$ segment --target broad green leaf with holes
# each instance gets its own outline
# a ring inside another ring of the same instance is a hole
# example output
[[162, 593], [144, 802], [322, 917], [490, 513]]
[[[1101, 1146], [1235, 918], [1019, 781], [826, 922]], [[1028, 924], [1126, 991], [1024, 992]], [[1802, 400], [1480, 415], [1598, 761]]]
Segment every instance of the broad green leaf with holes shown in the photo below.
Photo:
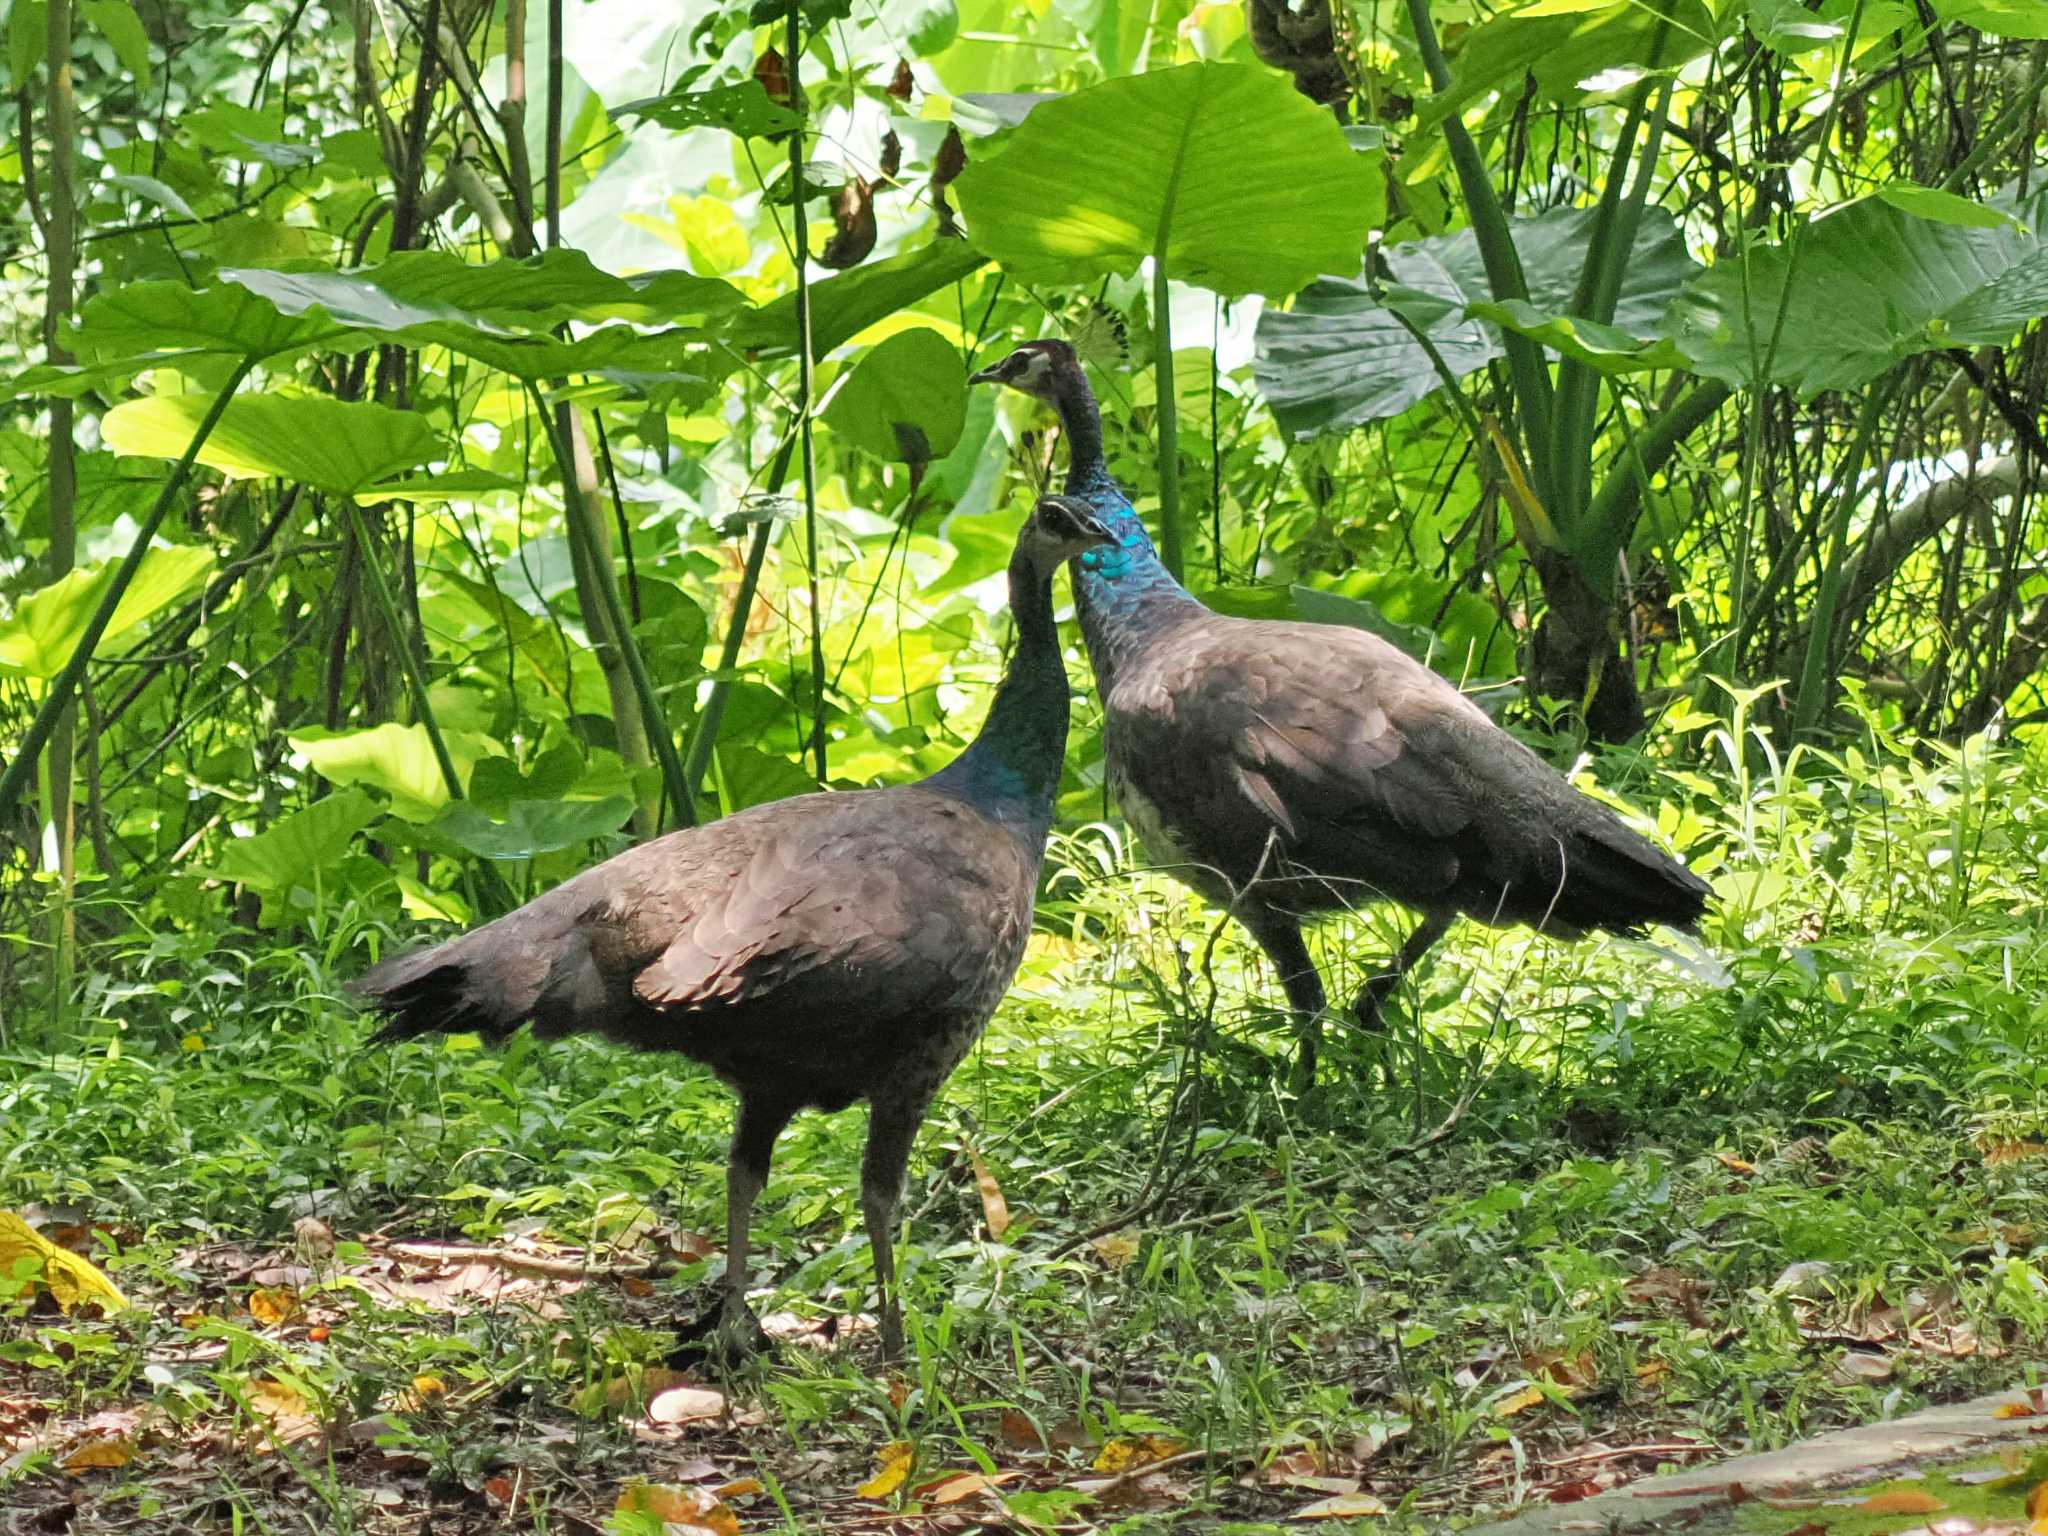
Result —
[[[235, 476], [276, 477], [345, 496], [430, 460], [440, 451], [440, 436], [423, 416], [370, 403], [344, 402], [321, 397], [253, 395], [232, 400], [197, 456], [201, 462]], [[212, 403], [203, 395], [177, 395], [129, 401], [109, 411], [101, 421], [102, 437], [119, 454], [171, 458], [182, 456]]]
[[1163, 253], [1170, 275], [1229, 296], [1288, 293], [1322, 273], [1356, 271], [1366, 231], [1379, 220], [1383, 190], [1375, 156], [1353, 152], [1332, 116], [1296, 93], [1286, 77], [1259, 66], [1203, 63], [1118, 79], [1040, 104], [993, 159], [970, 165], [954, 189], [975, 243], [1021, 278], [1069, 285], [1103, 274], [1132, 273], [1144, 258]]

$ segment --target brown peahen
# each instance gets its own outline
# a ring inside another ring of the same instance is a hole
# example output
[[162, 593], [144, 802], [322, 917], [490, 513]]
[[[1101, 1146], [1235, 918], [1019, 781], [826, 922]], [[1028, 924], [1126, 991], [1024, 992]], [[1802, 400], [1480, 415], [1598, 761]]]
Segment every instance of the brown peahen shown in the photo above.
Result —
[[1421, 914], [1420, 926], [1359, 991], [1353, 1009], [1361, 1025], [1376, 1030], [1384, 1000], [1461, 914], [1492, 925], [1522, 924], [1570, 939], [1594, 930], [1633, 935], [1656, 923], [1690, 931], [1706, 908], [1707, 884], [1517, 742], [1440, 675], [1377, 636], [1349, 627], [1222, 616], [1201, 605], [1164, 567], [1133, 507], [1105, 466], [1098, 405], [1073, 348], [1059, 340], [1031, 341], [972, 377], [1027, 392], [1057, 410], [1070, 453], [1066, 494], [1082, 499], [1115, 536], [1115, 545], [1083, 552], [1075, 567], [1076, 604], [1104, 710], [1107, 769], [1118, 804], [1154, 858], [1215, 904], [1229, 907], [1274, 963], [1300, 1030], [1300, 1070], [1312, 1080], [1326, 993], [1301, 934], [1304, 919], [1385, 897]]
[[1008, 573], [1017, 645], [978, 737], [951, 765], [917, 784], [853, 792], [810, 794], [751, 808], [703, 827], [671, 833], [618, 855], [509, 914], [448, 942], [380, 964], [356, 985], [367, 1005], [388, 1017], [377, 1040], [470, 1031], [501, 1039], [529, 1022], [539, 1038], [591, 1032], [637, 1048], [677, 1051], [712, 1068], [740, 1098], [728, 1169], [728, 1247], [718, 1329], [726, 1353], [751, 1348], [757, 1327], [744, 1302], [750, 1208], [766, 1181], [774, 1140], [800, 1108], [835, 1111], [864, 1098], [871, 1108], [862, 1175], [862, 1209], [880, 1291], [884, 1355], [900, 1355], [903, 1334], [893, 1280], [891, 1224], [914, 1136], [935, 1093], [972, 1044], [1010, 984], [1024, 949], [1066, 741], [1070, 694], [1053, 617], [1051, 583], [1061, 563], [1110, 537], [1083, 500], [1046, 497], [1023, 526]]

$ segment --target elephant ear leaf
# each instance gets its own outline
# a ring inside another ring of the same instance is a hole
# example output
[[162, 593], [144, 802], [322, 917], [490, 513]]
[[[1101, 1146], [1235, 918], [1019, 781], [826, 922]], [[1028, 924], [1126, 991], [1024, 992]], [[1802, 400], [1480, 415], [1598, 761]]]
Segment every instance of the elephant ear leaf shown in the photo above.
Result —
[[1283, 76], [1251, 65], [1204, 63], [1118, 79], [1035, 106], [996, 157], [970, 166], [953, 187], [975, 244], [1022, 278], [1070, 283], [1088, 275], [1133, 272], [1145, 257], [1163, 257], [1171, 276], [1229, 296], [1289, 293], [1321, 273], [1356, 271], [1366, 231], [1383, 216], [1384, 191], [1375, 156], [1355, 152], [1331, 116], [1296, 93]]

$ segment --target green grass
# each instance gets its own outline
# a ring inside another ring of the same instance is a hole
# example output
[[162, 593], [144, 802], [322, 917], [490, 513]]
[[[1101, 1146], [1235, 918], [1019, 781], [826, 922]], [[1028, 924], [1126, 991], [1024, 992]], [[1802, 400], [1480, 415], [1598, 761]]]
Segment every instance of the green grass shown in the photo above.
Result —
[[[1984, 1158], [1984, 1147], [2041, 1137], [2048, 1114], [2040, 857], [2048, 842], [2048, 772], [2029, 748], [1899, 751], [1875, 741], [1834, 758], [1706, 773], [1641, 764], [1624, 788], [1715, 880], [1724, 902], [1704, 939], [1721, 967], [1663, 945], [1561, 945], [1465, 926], [1428, 968], [1387, 1044], [1333, 1034], [1324, 1084], [1300, 1098], [1255, 957], [1170, 884], [1122, 874], [1103, 833], [1085, 829], [1062, 846], [1025, 979], [931, 1117], [914, 1163], [901, 1253], [916, 1362], [895, 1385], [871, 1373], [871, 1344], [786, 1350], [732, 1385], [756, 1421], [649, 1450], [624, 1423], [575, 1411], [662, 1357], [665, 1331], [700, 1305], [718, 1260], [690, 1262], [648, 1297], [586, 1286], [546, 1316], [522, 1306], [397, 1309], [356, 1292], [364, 1234], [492, 1240], [520, 1232], [643, 1254], [647, 1217], [689, 1233], [721, 1232], [729, 1095], [690, 1065], [583, 1041], [482, 1052], [461, 1041], [370, 1051], [340, 986], [406, 927], [358, 910], [318, 911], [293, 935], [162, 928], [93, 949], [90, 997], [64, 1051], [40, 1049], [41, 1021], [15, 1011], [0, 1064], [0, 1207], [101, 1225], [100, 1259], [145, 1307], [104, 1323], [15, 1308], [14, 1340], [0, 1344], [0, 1393], [57, 1426], [148, 1402], [160, 1427], [128, 1468], [95, 1474], [94, 1529], [169, 1530], [168, 1445], [203, 1444], [196, 1484], [255, 1529], [300, 1529], [288, 1491], [308, 1487], [327, 1529], [383, 1529], [367, 1490], [395, 1478], [415, 1498], [484, 1510], [492, 1478], [519, 1466], [560, 1510], [601, 1519], [619, 1482], [699, 1452], [773, 1485], [748, 1516], [761, 1529], [836, 1529], [885, 1442], [914, 1442], [921, 1471], [1021, 1469], [1012, 1503], [1030, 1518], [1135, 1532], [1172, 1520], [1273, 1521], [1316, 1495], [1249, 1476], [1287, 1446], [1319, 1446], [1413, 1523], [1431, 1524], [1540, 1495], [1585, 1440], [1755, 1448], [2024, 1378], [2048, 1347], [2048, 1157]], [[862, 1117], [803, 1115], [785, 1136], [755, 1223], [765, 1307], [826, 1319], [866, 1305], [869, 1267], [854, 1200]], [[1082, 1439], [1165, 1431], [1216, 1456], [1178, 1466], [1170, 1492], [1121, 1510], [1065, 1492], [1094, 1452], [1024, 1453], [999, 1430], [1005, 1410]], [[238, 1397], [266, 1376], [291, 1380], [320, 1416], [343, 1424], [390, 1411], [399, 1463], [349, 1445], [290, 1461], [237, 1440]], [[310, 1211], [344, 1240], [307, 1300], [334, 1317], [323, 1339], [248, 1317], [249, 1269], [277, 1261]], [[1371, 911], [1318, 937], [1331, 971], [1359, 976], [1396, 929]], [[1845, 1375], [1838, 1362], [1888, 1306], [1927, 1312], [1921, 1338], [1880, 1339], [1882, 1379]], [[31, 1503], [68, 1483], [51, 1456], [19, 1458], [11, 1476]], [[1015, 1224], [988, 1240], [971, 1156], [1000, 1184]], [[1053, 1255], [1149, 1190], [1153, 1208], [1124, 1233]], [[1458, 1107], [1450, 1134], [1411, 1156], [1391, 1153]], [[418, 1375], [443, 1380], [446, 1399], [392, 1406]], [[578, 1529], [528, 1507], [516, 1529]]]

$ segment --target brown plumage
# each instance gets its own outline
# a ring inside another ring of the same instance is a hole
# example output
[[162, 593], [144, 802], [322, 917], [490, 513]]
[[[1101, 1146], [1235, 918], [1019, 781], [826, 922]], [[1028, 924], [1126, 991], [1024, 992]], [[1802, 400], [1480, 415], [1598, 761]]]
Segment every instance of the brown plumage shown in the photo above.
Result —
[[1689, 930], [1705, 910], [1708, 886], [1497, 726], [1443, 677], [1377, 636], [1343, 626], [1232, 618], [1206, 609], [1163, 568], [1131, 503], [1106, 471], [1097, 403], [1072, 349], [1061, 341], [1031, 341], [974, 377], [1025, 391], [1054, 405], [1070, 447], [1067, 493], [1086, 501], [1117, 541], [1076, 558], [1077, 606], [1103, 705], [1108, 773], [1119, 804], [1154, 858], [1216, 904], [1229, 906], [1274, 962], [1301, 1030], [1301, 1067], [1312, 1077], [1325, 992], [1301, 934], [1303, 919], [1388, 898], [1423, 918], [1398, 953], [1367, 982], [1353, 1005], [1360, 1022], [1376, 1028], [1382, 1003], [1402, 977], [1460, 915], [1572, 939], [1594, 929], [1632, 935], [1657, 922]]
[[720, 1334], [728, 1351], [749, 1346], [753, 1327], [744, 1300], [748, 1222], [777, 1135], [798, 1110], [870, 1103], [861, 1200], [882, 1297], [884, 1354], [901, 1352], [901, 1326], [892, 1286], [891, 1221], [913, 1137], [933, 1096], [985, 1025], [1021, 960], [1066, 737], [1069, 694], [1051, 611], [1050, 582], [1060, 562], [1107, 536], [1082, 503], [1048, 497], [1022, 529], [1009, 577], [1019, 644], [979, 737], [952, 765], [919, 784], [866, 791], [814, 794], [752, 808], [700, 828], [672, 833], [618, 855], [496, 921], [441, 945], [380, 964], [356, 985], [366, 1004], [388, 1016], [379, 1040], [470, 1030], [498, 1039], [529, 1023], [540, 1038], [591, 1032], [637, 1048], [677, 1051], [708, 1066], [737, 1091], [741, 1106], [729, 1161], [728, 1251]]

